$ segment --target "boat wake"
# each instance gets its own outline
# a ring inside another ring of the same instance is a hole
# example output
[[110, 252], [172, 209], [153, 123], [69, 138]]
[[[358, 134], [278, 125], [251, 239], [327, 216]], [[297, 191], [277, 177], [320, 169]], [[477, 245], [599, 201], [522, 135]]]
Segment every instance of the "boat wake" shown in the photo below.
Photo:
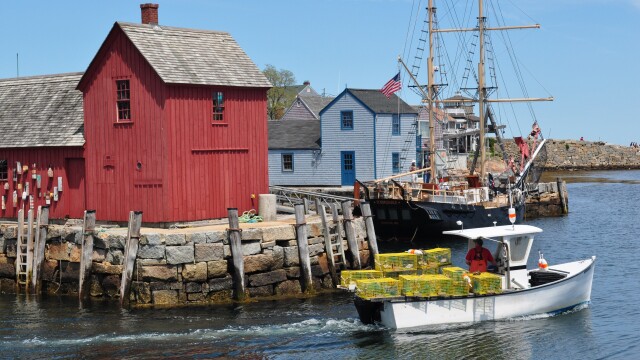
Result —
[[258, 338], [262, 337], [269, 338], [307, 335], [332, 337], [338, 335], [346, 335], [357, 333], [381, 331], [382, 327], [375, 325], [364, 325], [357, 318], [337, 319], [323, 319], [313, 318], [293, 323], [245, 326], [230, 326], [220, 329], [211, 329], [207, 328], [191, 329], [181, 332], [145, 332], [125, 335], [112, 333], [73, 339], [46, 338], [39, 336], [28, 339], [17, 340], [4, 343], [8, 346], [19, 345], [23, 347], [50, 346], [83, 346], [94, 344], [117, 343], [117, 344], [136, 343], [141, 341], [148, 342], [163, 342], [170, 341], [174, 342], [191, 341], [223, 340], [242, 337]]

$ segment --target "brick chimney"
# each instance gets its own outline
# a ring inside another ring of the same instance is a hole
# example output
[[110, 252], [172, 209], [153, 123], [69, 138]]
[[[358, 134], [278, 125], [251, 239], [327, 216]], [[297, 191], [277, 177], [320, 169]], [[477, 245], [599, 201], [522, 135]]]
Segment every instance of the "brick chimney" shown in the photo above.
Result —
[[142, 24], [149, 24], [158, 25], [158, 11], [159, 5], [150, 3], [140, 4], [141, 12], [141, 20]]

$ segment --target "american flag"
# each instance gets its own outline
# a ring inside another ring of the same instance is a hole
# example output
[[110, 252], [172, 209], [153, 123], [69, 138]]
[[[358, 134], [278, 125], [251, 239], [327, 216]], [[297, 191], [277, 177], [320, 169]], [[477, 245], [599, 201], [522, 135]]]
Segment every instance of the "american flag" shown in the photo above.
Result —
[[401, 89], [402, 85], [400, 78], [400, 73], [399, 71], [396, 75], [387, 82], [380, 91], [388, 98], [392, 95], [392, 94]]

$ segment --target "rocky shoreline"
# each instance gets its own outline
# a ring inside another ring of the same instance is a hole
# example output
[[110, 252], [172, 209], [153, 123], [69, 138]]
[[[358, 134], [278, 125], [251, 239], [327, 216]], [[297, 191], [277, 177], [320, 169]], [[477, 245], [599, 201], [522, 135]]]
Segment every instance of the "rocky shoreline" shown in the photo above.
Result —
[[[544, 170], [615, 170], [640, 169], [640, 149], [627, 146], [613, 145], [598, 141], [597, 142], [573, 140], [568, 140], [548, 139], [546, 144], [547, 160], [542, 166]], [[520, 155], [519, 150], [515, 142], [508, 139], [505, 143], [505, 151], [519, 160]], [[496, 144], [494, 155], [501, 158], [501, 152]]]

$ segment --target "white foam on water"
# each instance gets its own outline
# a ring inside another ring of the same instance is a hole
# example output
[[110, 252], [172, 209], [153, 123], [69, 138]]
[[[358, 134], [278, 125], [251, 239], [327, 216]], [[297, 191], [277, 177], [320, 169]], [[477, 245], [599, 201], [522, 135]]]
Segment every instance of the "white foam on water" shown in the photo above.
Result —
[[16, 341], [24, 346], [50, 346], [57, 347], [62, 346], [69, 347], [105, 343], [116, 343], [123, 344], [143, 341], [147, 342], [160, 341], [183, 341], [191, 339], [207, 339], [211, 340], [238, 337], [268, 337], [295, 335], [331, 336], [347, 334], [355, 332], [379, 331], [381, 327], [374, 325], [364, 325], [357, 318], [337, 319], [328, 318], [326, 319], [313, 318], [293, 323], [241, 326], [231, 326], [221, 329], [212, 329], [202, 328], [173, 333], [167, 332], [152, 332], [124, 335], [112, 333], [73, 339], [61, 339], [37, 337]]
[[587, 302], [578, 305], [570, 309], [559, 312], [547, 313], [536, 314], [517, 317], [506, 319], [503, 321], [525, 321], [541, 319], [549, 318], [561, 315], [569, 314], [577, 312], [589, 307], [589, 303]]

